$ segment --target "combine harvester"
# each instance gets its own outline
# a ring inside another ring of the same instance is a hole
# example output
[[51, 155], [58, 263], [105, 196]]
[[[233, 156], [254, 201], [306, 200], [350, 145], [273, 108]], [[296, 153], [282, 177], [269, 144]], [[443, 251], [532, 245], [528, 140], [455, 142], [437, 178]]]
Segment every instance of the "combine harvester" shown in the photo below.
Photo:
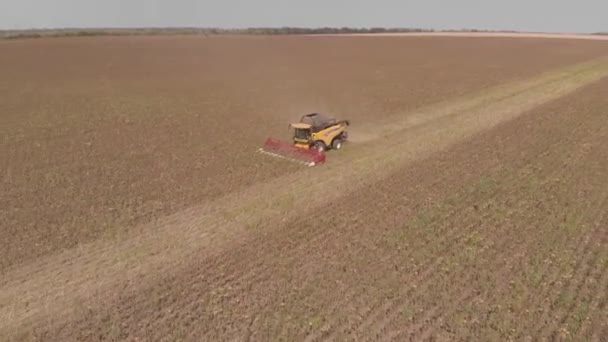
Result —
[[325, 163], [326, 159], [325, 151], [330, 149], [337, 150], [341, 149], [348, 136], [346, 129], [350, 124], [348, 120], [339, 120], [317, 113], [302, 115], [300, 122], [290, 124], [288, 128], [293, 129], [293, 142], [287, 142], [272, 138], [268, 138], [265, 143], [264, 147], [259, 150], [260, 153], [289, 160], [308, 166], [315, 166]]

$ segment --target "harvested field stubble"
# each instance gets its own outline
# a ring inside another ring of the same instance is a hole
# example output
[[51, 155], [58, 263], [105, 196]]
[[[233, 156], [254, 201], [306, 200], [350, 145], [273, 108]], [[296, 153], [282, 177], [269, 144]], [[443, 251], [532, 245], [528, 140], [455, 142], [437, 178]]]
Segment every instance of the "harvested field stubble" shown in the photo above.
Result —
[[[436, 106], [410, 113], [413, 121], [404, 120], [384, 140], [386, 146], [356, 145], [322, 169], [303, 170], [252, 186], [147, 225], [141, 225], [131, 231], [8, 268], [0, 281], [0, 337], [60, 340], [108, 338], [123, 339], [174, 339], [186, 336], [195, 339], [317, 339], [329, 337], [340, 339], [350, 335], [399, 339], [429, 337], [515, 338], [579, 333], [595, 338], [606, 328], [601, 311], [605, 306], [605, 238], [603, 208], [607, 195], [601, 186], [607, 166], [602, 142], [607, 133], [600, 110], [606, 106], [606, 80], [535, 110], [531, 108], [565, 95], [608, 74], [604, 60], [568, 68], [468, 98]], [[545, 323], [521, 327], [520, 315]], [[524, 302], [539, 306], [535, 311], [525, 312]], [[568, 251], [558, 259], [554, 254], [558, 251]], [[500, 129], [479, 133], [501, 124]], [[595, 201], [582, 201], [583, 196], [590, 196]]]
[[[581, 336], [598, 340], [606, 330], [607, 278], [606, 190], [608, 125], [605, 116], [608, 67], [605, 60], [563, 67], [607, 52], [602, 43], [491, 40], [399, 38], [359, 39], [288, 37], [165, 38], [125, 37], [94, 40], [71, 39], [31, 43], [9, 42], [18, 48], [0, 59], [24, 55], [23, 65], [36, 59], [25, 53], [34, 46], [53, 46], [48, 55], [81, 54], [83, 64], [62, 65], [70, 76], [63, 86], [47, 90], [43, 77], [21, 71], [22, 88], [11, 91], [1, 106], [26, 116], [7, 115], [6, 133], [7, 191], [2, 193], [3, 262], [0, 275], [0, 339], [85, 340], [97, 339], [290, 340], [342, 339], [354, 336], [374, 339], [419, 340], [425, 337], [470, 339]], [[319, 107], [344, 109], [357, 122], [352, 131], [366, 137], [350, 145], [323, 168], [302, 170], [251, 153], [268, 133], [282, 134], [286, 122], [320, 98]], [[108, 54], [100, 57], [81, 47], [105, 43]], [[28, 112], [25, 95], [40, 92]], [[50, 77], [66, 77], [31, 64]], [[249, 51], [249, 65], [235, 57]], [[453, 55], [453, 61], [434, 54], [439, 51]], [[555, 58], [538, 57], [539, 48]], [[549, 66], [559, 68], [540, 76]], [[506, 51], [520, 52], [506, 59]]]
[[[116, 305], [90, 314], [66, 331], [54, 331], [50, 336], [90, 338], [104, 333], [102, 322], [114, 322], [119, 337], [142, 338], [187, 337], [195, 339], [242, 339], [265, 340], [278, 338], [302, 340], [341, 339], [353, 336], [375, 339], [420, 340], [424, 338], [455, 339], [523, 339], [527, 337], [585, 337], [598, 342], [606, 328], [607, 245], [606, 208], [608, 193], [605, 187], [608, 155], [603, 143], [608, 134], [608, 126], [602, 111], [608, 103], [603, 95], [608, 89], [608, 79], [532, 111], [522, 117], [403, 169], [334, 204], [332, 211], [311, 221], [309, 217], [299, 217], [267, 232], [255, 234], [208, 260], [192, 260], [180, 273], [163, 276], [136, 292], [125, 292], [116, 298]], [[156, 312], [153, 327], [136, 323], [148, 320]]]
[[373, 39], [349, 37], [214, 37], [112, 37], [0, 41], [0, 82], [3, 143], [0, 152], [0, 165], [4, 165], [3, 190], [0, 198], [2, 238], [0, 269], [104, 236], [114, 238], [133, 226], [294, 171], [296, 167], [260, 159], [252, 153], [268, 135], [286, 137], [285, 124], [307, 111], [328, 111], [353, 120], [358, 127], [369, 126], [383, 116], [408, 113], [416, 108], [564, 65], [583, 61], [606, 51], [606, 44], [595, 42], [500, 39], [434, 38], [383, 38]]

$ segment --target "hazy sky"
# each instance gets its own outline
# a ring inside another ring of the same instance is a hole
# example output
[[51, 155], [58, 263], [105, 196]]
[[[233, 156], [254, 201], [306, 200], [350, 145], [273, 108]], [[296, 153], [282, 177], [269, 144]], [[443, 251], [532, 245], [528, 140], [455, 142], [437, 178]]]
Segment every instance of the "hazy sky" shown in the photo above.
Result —
[[389, 0], [198, 0], [0, 0], [0, 29], [83, 27], [163, 27], [176, 26], [221, 27], [288, 26], [315, 27], [322, 26], [381, 27], [410, 27], [444, 29], [476, 28], [483, 29], [506, 29], [551, 32], [589, 32], [608, 31], [608, 0]]

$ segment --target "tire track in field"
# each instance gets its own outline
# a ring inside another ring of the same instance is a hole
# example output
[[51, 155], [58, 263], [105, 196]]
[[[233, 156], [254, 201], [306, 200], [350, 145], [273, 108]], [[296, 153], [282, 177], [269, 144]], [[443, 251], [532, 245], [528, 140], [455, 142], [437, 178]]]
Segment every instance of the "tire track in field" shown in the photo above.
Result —
[[[275, 203], [277, 198], [261, 201], [261, 194], [272, 194], [281, 188], [280, 198], [287, 198], [295, 191], [301, 195], [292, 202], [293, 208], [306, 207], [319, 191], [324, 190], [327, 196], [323, 200], [333, 200], [345, 194], [341, 191], [327, 192], [327, 188], [345, 189], [357, 181], [360, 186], [369, 183], [368, 176], [381, 177], [397, 167], [442, 149], [475, 133], [516, 117], [525, 110], [547, 101], [564, 95], [588, 83], [599, 79], [608, 74], [604, 62], [536, 92], [529, 92], [491, 104], [485, 108], [445, 120], [429, 131], [422, 128], [418, 135], [411, 136], [404, 140], [399, 134], [386, 139], [395, 143], [384, 147], [381, 154], [375, 146], [361, 146], [358, 150], [361, 156], [348, 162], [330, 164], [320, 171], [327, 175], [324, 180], [302, 191], [300, 179], [312, 174], [310, 170], [253, 187], [237, 194], [230, 195], [213, 205], [187, 210], [151, 227], [142, 228], [146, 235], [129, 237], [119, 243], [102, 241], [89, 244], [7, 271], [0, 285], [3, 290], [0, 295], [0, 334], [18, 331], [18, 327], [29, 330], [41, 316], [65, 321], [76, 303], [87, 302], [92, 293], [109, 293], [119, 284], [133, 286], [152, 274], [177, 268], [187, 258], [200, 258], [201, 250], [207, 253], [215, 248], [219, 248], [228, 241], [237, 240], [246, 232], [248, 226], [278, 215], [289, 216], [290, 208], [281, 207], [281, 203]], [[237, 215], [232, 219], [227, 219], [225, 215]], [[221, 207], [234, 209], [227, 212]], [[492, 111], [492, 115], [481, 115]]]

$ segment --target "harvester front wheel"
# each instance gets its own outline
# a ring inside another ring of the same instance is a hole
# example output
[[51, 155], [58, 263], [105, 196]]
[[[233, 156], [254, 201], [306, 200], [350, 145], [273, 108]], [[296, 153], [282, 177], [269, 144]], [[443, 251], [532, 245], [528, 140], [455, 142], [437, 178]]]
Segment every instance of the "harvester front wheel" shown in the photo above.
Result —
[[322, 141], [318, 141], [314, 143], [313, 148], [315, 150], [319, 152], [324, 152], [326, 149], [326, 145]]
[[342, 148], [343, 142], [341, 139], [337, 138], [332, 142], [332, 149], [336, 150], [340, 150]]

